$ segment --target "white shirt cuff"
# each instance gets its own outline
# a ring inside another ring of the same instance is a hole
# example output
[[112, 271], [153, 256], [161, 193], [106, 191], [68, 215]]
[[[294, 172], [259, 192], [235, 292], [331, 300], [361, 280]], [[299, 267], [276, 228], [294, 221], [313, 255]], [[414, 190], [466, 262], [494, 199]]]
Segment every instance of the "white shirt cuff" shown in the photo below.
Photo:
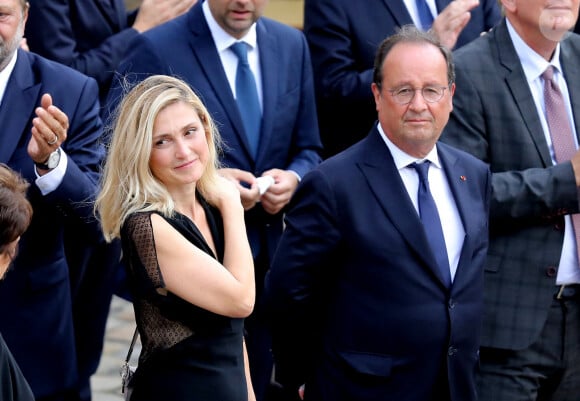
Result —
[[52, 192], [60, 185], [63, 180], [64, 176], [66, 172], [68, 162], [68, 158], [66, 154], [62, 148], [61, 149], [60, 154], [61, 152], [59, 163], [57, 167], [42, 176], [39, 175], [35, 166], [35, 173], [37, 177], [35, 183], [40, 190], [43, 196], [44, 196]]

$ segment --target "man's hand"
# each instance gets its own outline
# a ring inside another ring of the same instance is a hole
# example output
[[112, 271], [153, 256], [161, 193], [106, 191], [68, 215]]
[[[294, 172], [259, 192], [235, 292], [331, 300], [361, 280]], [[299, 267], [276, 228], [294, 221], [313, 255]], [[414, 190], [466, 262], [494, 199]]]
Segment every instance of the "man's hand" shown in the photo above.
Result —
[[198, 0], [143, 0], [139, 8], [133, 27], [135, 29], [141, 33], [170, 20], [188, 11]]
[[442, 44], [451, 50], [456, 44], [458, 37], [469, 21], [471, 17], [470, 11], [479, 5], [479, 0], [455, 0], [450, 3], [437, 17], [434, 21], [432, 28]]
[[279, 169], [272, 169], [263, 173], [263, 176], [270, 176], [274, 179], [274, 183], [268, 189], [260, 198], [263, 207], [266, 212], [270, 214], [276, 214], [289, 202], [298, 184], [298, 178], [293, 172]]
[[41, 99], [41, 106], [35, 109], [36, 116], [32, 121], [32, 136], [27, 148], [28, 153], [34, 162], [39, 163], [45, 163], [51, 153], [61, 146], [67, 137], [67, 131], [69, 127], [69, 123], [67, 115], [58, 108], [53, 105], [51, 96], [48, 94], [44, 94]]
[[210, 194], [208, 194], [207, 200], [216, 206], [221, 212], [229, 208], [240, 208], [241, 204], [241, 200], [236, 182], [220, 175], [214, 191]]
[[254, 207], [260, 198], [259, 190], [254, 175], [246, 171], [232, 168], [223, 168], [219, 170], [220, 175], [235, 183], [238, 189], [244, 210], [248, 210]]

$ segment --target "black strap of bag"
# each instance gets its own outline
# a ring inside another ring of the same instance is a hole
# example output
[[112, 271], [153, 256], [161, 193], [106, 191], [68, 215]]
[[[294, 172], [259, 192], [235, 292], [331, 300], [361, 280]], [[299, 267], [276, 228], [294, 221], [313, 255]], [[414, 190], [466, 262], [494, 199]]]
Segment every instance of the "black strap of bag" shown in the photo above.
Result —
[[131, 391], [130, 382], [134, 372], [135, 368], [129, 365], [129, 363], [133, 350], [135, 344], [138, 337], [138, 330], [139, 329], [135, 328], [131, 343], [126, 357], [121, 369], [122, 387], [122, 392], [124, 395], [125, 400], [129, 400]]
[[136, 327], [132, 338], [132, 339], [127, 355], [124, 362], [128, 364], [130, 360], [134, 346], [138, 337], [138, 330]]

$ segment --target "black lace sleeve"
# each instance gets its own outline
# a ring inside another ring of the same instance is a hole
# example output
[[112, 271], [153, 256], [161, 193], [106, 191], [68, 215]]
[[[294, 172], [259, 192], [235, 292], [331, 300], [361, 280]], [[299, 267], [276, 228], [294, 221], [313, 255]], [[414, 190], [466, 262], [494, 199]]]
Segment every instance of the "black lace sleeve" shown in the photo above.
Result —
[[147, 297], [147, 293], [165, 287], [162, 275], [158, 264], [150, 213], [136, 213], [129, 217], [122, 228], [123, 253], [126, 266], [129, 268], [129, 272], [136, 280], [132, 289], [138, 293], [134, 295], [144, 296]]
[[128, 218], [122, 229], [122, 236], [124, 259], [132, 292], [135, 314], [143, 348], [140, 357], [140, 363], [144, 362], [157, 351], [167, 349], [189, 337], [195, 333], [190, 322], [186, 322], [181, 319], [184, 309], [195, 307], [165, 290], [165, 284], [158, 264], [151, 221], [151, 213], [136, 213]]

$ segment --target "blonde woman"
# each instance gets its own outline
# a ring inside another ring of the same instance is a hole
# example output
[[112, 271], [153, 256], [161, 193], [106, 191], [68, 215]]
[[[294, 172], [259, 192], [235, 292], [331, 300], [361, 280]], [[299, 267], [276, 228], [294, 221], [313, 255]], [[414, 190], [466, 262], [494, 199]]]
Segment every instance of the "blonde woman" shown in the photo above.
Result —
[[244, 212], [238, 191], [233, 183], [218, 175], [219, 134], [202, 102], [184, 82], [175, 78], [157, 75], [142, 81], [127, 94], [119, 106], [96, 207], [106, 239], [121, 238], [133, 296], [134, 308], [142, 345], [138, 368], [132, 380], [132, 401], [153, 400], [199, 400], [242, 401], [255, 399], [248, 374], [247, 358], [243, 341], [243, 318], [250, 314], [254, 306], [255, 294], [253, 263], [244, 223]]

